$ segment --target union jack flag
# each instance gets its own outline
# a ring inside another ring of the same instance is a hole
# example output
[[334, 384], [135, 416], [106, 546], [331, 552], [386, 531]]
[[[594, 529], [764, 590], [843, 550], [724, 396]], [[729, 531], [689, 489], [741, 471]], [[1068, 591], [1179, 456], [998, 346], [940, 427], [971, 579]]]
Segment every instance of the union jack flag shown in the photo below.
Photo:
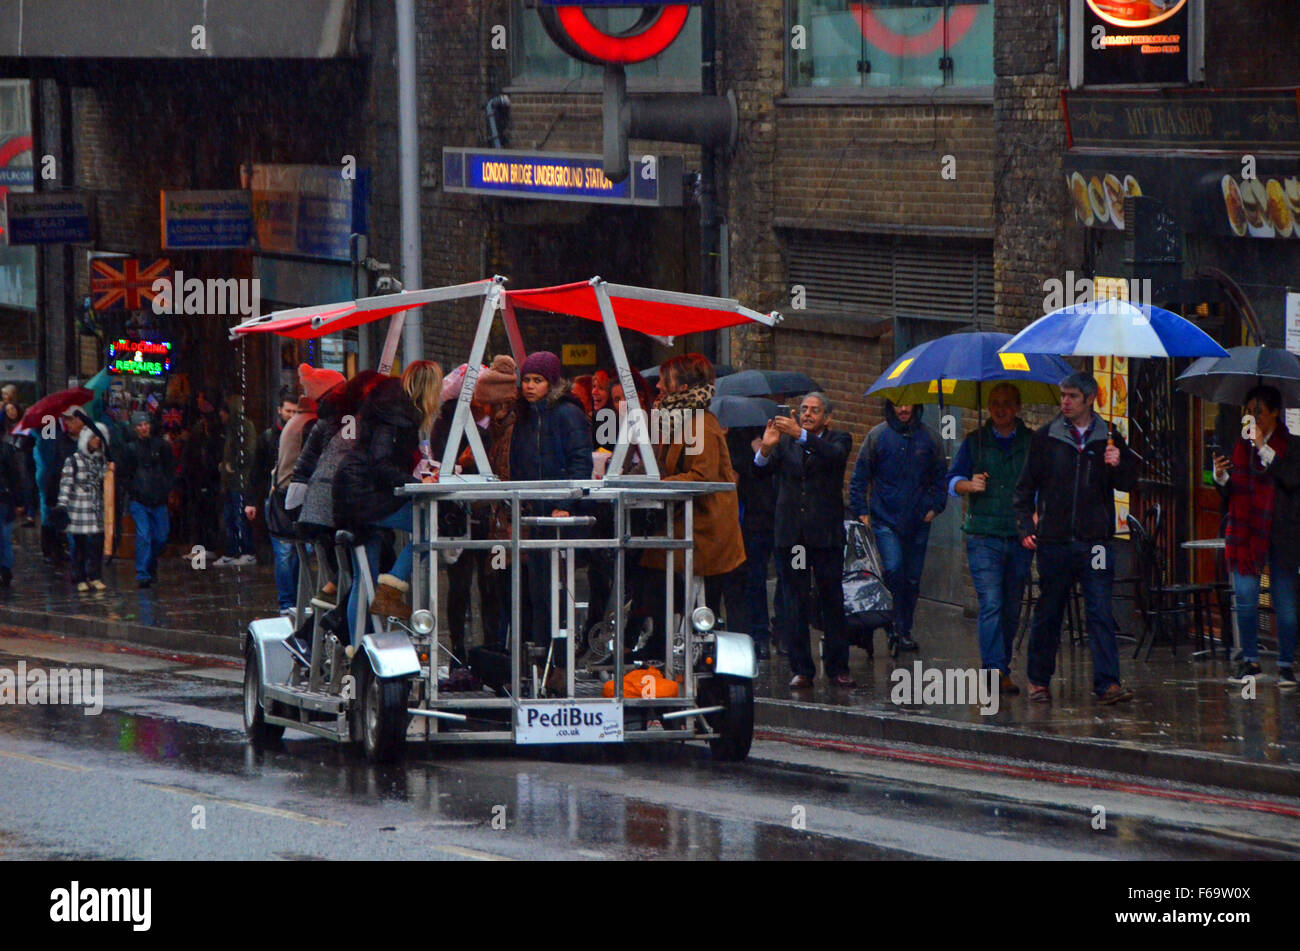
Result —
[[137, 259], [95, 258], [91, 261], [91, 290], [93, 297], [93, 310], [100, 311], [113, 309], [142, 310], [158, 296], [152, 290], [154, 282], [161, 278], [171, 279], [170, 259], [158, 259], [146, 268], [142, 269]]

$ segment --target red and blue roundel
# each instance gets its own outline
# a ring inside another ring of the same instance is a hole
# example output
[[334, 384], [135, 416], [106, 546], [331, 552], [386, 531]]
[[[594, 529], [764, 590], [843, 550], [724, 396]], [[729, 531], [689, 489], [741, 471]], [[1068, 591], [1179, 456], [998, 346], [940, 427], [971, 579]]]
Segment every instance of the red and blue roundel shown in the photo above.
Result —
[[[651, 59], [663, 52], [675, 41], [686, 23], [690, 7], [700, 1], [651, 5], [630, 4], [616, 0], [541, 0], [538, 14], [547, 33], [560, 48], [574, 58], [594, 64], [631, 64]], [[641, 6], [641, 14], [632, 26], [618, 33], [607, 33], [594, 25], [585, 11], [585, 7], [637, 6]]]

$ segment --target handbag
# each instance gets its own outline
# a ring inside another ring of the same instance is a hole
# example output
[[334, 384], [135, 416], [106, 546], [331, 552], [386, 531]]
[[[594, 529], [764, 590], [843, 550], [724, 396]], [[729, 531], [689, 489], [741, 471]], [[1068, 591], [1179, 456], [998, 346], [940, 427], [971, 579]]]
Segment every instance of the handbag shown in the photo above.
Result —
[[265, 502], [264, 509], [267, 530], [270, 535], [277, 538], [288, 539], [295, 537], [298, 517], [302, 511], [302, 505], [290, 511], [286, 506], [288, 488], [278, 489], [273, 484]]

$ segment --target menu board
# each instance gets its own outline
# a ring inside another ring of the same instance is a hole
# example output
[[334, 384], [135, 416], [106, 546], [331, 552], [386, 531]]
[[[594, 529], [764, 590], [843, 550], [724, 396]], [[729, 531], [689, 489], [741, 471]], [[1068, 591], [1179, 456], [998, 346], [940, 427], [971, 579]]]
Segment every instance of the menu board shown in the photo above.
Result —
[[[1290, 352], [1300, 356], [1300, 290], [1288, 290], [1285, 298], [1284, 313], [1286, 349]], [[1287, 409], [1285, 418], [1287, 429], [1294, 434], [1300, 434], [1300, 409]]]

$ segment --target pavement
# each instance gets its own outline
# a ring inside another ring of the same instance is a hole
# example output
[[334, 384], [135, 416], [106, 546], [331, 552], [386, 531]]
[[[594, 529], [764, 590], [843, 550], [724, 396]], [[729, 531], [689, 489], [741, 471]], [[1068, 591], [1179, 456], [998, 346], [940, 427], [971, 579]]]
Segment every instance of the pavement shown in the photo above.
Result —
[[[761, 665], [756, 685], [756, 722], [759, 730], [857, 742], [906, 743], [957, 754], [1008, 757], [1081, 769], [1099, 769], [1162, 780], [1289, 796], [1300, 792], [1300, 691], [1277, 690], [1271, 657], [1252, 697], [1226, 684], [1229, 663], [1221, 656], [1195, 659], [1185, 640], [1176, 657], [1167, 646], [1157, 647], [1149, 660], [1132, 658], [1133, 641], [1120, 640], [1121, 676], [1136, 696], [1133, 702], [1105, 707], [1092, 698], [1089, 646], [1063, 635], [1051, 705], [1031, 704], [1025, 696], [1000, 698], [996, 713], [983, 714], [977, 704], [895, 704], [895, 669], [912, 672], [918, 659], [925, 668], [971, 668], [979, 666], [974, 621], [952, 606], [922, 600], [914, 632], [921, 651], [891, 659], [878, 632], [874, 659], [852, 648], [851, 671], [860, 684], [856, 689], [837, 688], [819, 676], [811, 690], [790, 691], [788, 663], [778, 655]], [[271, 565], [197, 569], [173, 547], [164, 554], [156, 587], [138, 591], [131, 562], [115, 560], [105, 567], [106, 592], [79, 595], [65, 576], [42, 565], [35, 530], [21, 527], [15, 533], [16, 567], [12, 590], [0, 593], [0, 627], [179, 653], [238, 657], [240, 637], [250, 619], [274, 614], [275, 591]], [[1024, 649], [1013, 660], [1013, 676], [1024, 687]]]

